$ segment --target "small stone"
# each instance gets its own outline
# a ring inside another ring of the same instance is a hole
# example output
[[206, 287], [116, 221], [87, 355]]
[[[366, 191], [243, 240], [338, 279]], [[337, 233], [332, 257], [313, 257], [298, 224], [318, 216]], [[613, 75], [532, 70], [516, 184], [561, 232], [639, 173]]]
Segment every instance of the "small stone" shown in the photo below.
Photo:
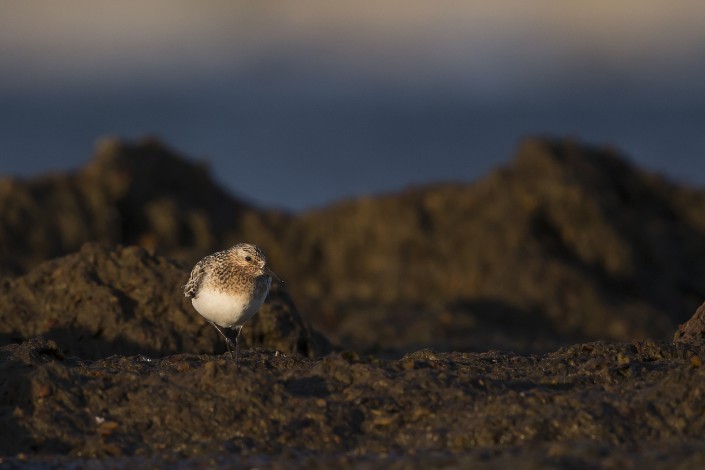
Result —
[[119, 425], [117, 422], [113, 421], [106, 421], [99, 425], [98, 428], [98, 433], [102, 436], [110, 436]]
[[51, 384], [37, 383], [33, 383], [33, 394], [35, 399], [39, 399], [47, 397], [52, 394], [53, 390]]

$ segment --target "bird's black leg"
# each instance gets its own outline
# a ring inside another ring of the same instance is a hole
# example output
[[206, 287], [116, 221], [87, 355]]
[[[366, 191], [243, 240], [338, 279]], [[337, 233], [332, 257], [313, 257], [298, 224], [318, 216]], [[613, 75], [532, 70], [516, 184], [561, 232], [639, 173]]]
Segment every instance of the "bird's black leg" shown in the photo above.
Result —
[[[214, 322], [208, 322], [212, 324], [224, 339], [225, 340], [228, 351], [231, 357], [231, 359], [233, 359], [232, 346], [232, 342], [223, 332]], [[237, 354], [236, 352], [236, 356], [237, 358]], [[239, 330], [238, 333], [239, 335]]]
[[238, 364], [239, 358], [239, 337], [243, 326], [235, 326], [236, 330], [237, 330], [236, 334], [235, 343], [235, 349], [236, 351], [235, 356], [235, 360], [236, 364]]

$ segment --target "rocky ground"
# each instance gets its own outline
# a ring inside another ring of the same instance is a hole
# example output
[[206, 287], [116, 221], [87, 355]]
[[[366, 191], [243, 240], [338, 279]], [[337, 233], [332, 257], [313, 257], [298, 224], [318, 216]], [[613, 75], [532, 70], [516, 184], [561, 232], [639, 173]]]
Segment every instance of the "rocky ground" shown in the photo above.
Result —
[[245, 353], [239, 369], [228, 356], [178, 354], [157, 359], [117, 355], [94, 361], [65, 356], [53, 341], [37, 338], [0, 349], [1, 450], [5, 462], [11, 465], [92, 465], [122, 468], [151, 465], [175, 467], [208, 466], [305, 467], [418, 468], [466, 468], [472, 464], [485, 468], [580, 468], [591, 467], [616, 468], [695, 468], [705, 464], [703, 396], [705, 389], [704, 349], [700, 345], [662, 342], [584, 343], [536, 357], [495, 351], [483, 353], [439, 353], [423, 350], [387, 361], [350, 352], [333, 353], [316, 360], [259, 348]]
[[[705, 365], [705, 304], [705, 272], [705, 192], [679, 186], [633, 167], [617, 152], [566, 141], [532, 140], [523, 143], [510, 165], [473, 184], [445, 184], [340, 203], [304, 214], [289, 214], [256, 207], [217, 188], [204, 167], [192, 163], [157, 142], [103, 142], [89, 165], [74, 173], [26, 180], [0, 179], [0, 366], [0, 462], [9, 467], [227, 467], [288, 468], [696, 468], [705, 465]], [[274, 268], [287, 282], [274, 288], [261, 312], [242, 330], [246, 346], [239, 369], [224, 352], [223, 340], [192, 308], [180, 290], [195, 259], [243, 239], [265, 246]]]

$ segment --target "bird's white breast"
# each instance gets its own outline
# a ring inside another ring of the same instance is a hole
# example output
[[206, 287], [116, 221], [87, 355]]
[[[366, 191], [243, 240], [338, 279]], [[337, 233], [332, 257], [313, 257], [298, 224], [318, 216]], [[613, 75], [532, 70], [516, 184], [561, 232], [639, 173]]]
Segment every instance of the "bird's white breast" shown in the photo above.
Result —
[[242, 325], [255, 315], [266, 298], [267, 290], [260, 298], [254, 298], [251, 296], [226, 293], [217, 290], [203, 289], [192, 299], [192, 303], [195, 309], [205, 318], [220, 326], [229, 328]]

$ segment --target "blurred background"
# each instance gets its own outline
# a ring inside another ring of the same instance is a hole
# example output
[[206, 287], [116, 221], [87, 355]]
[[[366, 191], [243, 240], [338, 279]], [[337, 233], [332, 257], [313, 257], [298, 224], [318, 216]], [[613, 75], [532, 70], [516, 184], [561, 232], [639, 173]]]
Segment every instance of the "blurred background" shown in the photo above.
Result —
[[331, 2], [322, 0], [245, 2], [168, 0], [108, 2], [65, 0], [61, 2], [0, 2], [0, 173], [27, 176], [50, 171], [78, 168], [90, 158], [95, 140], [104, 134], [132, 138], [152, 133], [187, 155], [208, 160], [222, 185], [260, 204], [299, 211], [345, 197], [398, 189], [409, 185], [441, 180], [473, 180], [509, 158], [519, 138], [529, 134], [574, 135], [591, 142], [615, 144], [639, 164], [692, 184], [705, 185], [705, 4], [700, 0], [603, 0], [580, 2], [549, 0], [450, 1], [390, 0]]

